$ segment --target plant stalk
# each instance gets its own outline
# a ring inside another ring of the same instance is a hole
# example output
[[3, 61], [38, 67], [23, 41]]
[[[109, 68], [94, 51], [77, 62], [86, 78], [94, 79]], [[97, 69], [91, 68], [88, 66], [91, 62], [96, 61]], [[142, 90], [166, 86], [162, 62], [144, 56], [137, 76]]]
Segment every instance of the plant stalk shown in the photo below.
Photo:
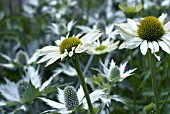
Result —
[[149, 54], [149, 61], [151, 73], [152, 84], [154, 93], [154, 98], [156, 106], [156, 114], [160, 114], [159, 107], [158, 93], [157, 88], [156, 82], [156, 78], [154, 64], [154, 58], [152, 56], [151, 51]]
[[95, 114], [93, 108], [89, 95], [88, 91], [84, 78], [82, 71], [80, 67], [78, 56], [75, 56], [74, 60], [73, 58], [72, 61], [76, 70], [82, 86], [83, 88], [83, 92], [84, 90], [85, 95], [89, 108], [91, 114]]

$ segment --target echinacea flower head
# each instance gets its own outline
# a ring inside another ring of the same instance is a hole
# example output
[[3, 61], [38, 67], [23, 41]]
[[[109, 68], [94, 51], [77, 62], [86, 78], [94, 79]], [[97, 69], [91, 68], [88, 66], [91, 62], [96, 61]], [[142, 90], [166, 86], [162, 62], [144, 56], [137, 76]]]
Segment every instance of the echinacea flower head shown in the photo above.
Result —
[[85, 52], [95, 40], [96, 40], [103, 34], [99, 32], [101, 31], [95, 30], [92, 31], [86, 34], [80, 38], [81, 35], [79, 34], [75, 36], [75, 35], [71, 37], [68, 37], [68, 35], [65, 37], [61, 37], [61, 39], [56, 41], [57, 46], [48, 46], [44, 47], [41, 49], [37, 51], [37, 55], [40, 56], [45, 56], [43, 57], [38, 62], [38, 63], [42, 63], [43, 62], [48, 61], [46, 65], [47, 66], [53, 63], [57, 60], [60, 59], [62, 60], [67, 57], [71, 57], [75, 54], [77, 54]]
[[111, 59], [110, 66], [108, 67], [102, 63], [100, 64], [102, 64], [104, 73], [101, 73], [101, 75], [105, 77], [111, 82], [112, 82], [112, 81], [116, 83], [116, 82], [120, 82], [122, 81], [127, 77], [131, 75], [132, 75], [132, 73], [138, 68], [131, 69], [133, 70], [128, 70], [128, 71], [126, 70], [127, 64], [129, 62], [125, 62], [125, 63], [120, 65], [120, 67], [116, 65], [116, 64], [113, 59], [112, 61]]
[[133, 5], [128, 3], [128, 4], [124, 2], [120, 4], [119, 3], [119, 8], [123, 11], [128, 18], [133, 18], [136, 14], [136, 13], [140, 11], [143, 7], [142, 3], [140, 3], [136, 5], [135, 4]]
[[125, 40], [125, 42], [121, 44], [119, 48], [122, 49], [124, 48], [133, 49], [139, 46], [140, 46], [140, 50], [143, 55], [145, 55], [149, 47], [151, 49], [151, 53], [154, 54], [157, 59], [160, 60], [160, 57], [155, 54], [155, 53], [159, 51], [159, 45], [162, 49], [162, 50], [169, 54], [170, 54], [170, 38], [169, 40], [170, 32], [170, 26], [169, 28], [170, 22], [164, 24], [164, 21], [167, 15], [168, 14], [163, 14], [158, 18], [157, 18], [153, 16], [148, 16], [142, 19], [141, 19], [140, 23], [133, 21], [135, 20], [129, 19], [128, 18], [127, 23], [117, 24], [118, 29], [119, 27], [121, 37]]
[[[44, 112], [57, 112], [62, 114], [66, 113], [65, 114], [73, 112], [77, 107], [82, 106], [86, 110], [88, 110], [88, 106], [84, 93], [82, 86], [81, 85], [79, 89], [78, 90], [77, 92], [76, 89], [72, 86], [66, 86], [64, 89], [64, 90], [58, 88], [58, 92], [57, 97], [59, 102], [53, 101], [52, 100], [40, 97], [41, 100], [45, 102], [50, 106], [58, 110], [48, 110]], [[93, 104], [95, 102], [101, 98], [103, 94], [104, 96], [104, 90], [95, 90], [94, 92], [90, 93], [90, 99]]]
[[100, 43], [99, 39], [93, 43], [91, 47], [87, 50], [87, 53], [94, 55], [97, 55], [107, 53], [112, 51], [116, 49], [117, 49], [119, 42], [120, 41], [114, 42], [114, 40], [110, 38], [108, 38], [105, 40], [101, 43]]

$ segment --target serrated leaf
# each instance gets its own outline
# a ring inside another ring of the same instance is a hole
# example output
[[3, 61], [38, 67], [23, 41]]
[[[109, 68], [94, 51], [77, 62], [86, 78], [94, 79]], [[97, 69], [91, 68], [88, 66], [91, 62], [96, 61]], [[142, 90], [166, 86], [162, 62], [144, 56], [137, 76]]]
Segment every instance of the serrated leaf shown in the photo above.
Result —
[[35, 88], [31, 82], [31, 80], [28, 85], [28, 87], [25, 92], [24, 94], [23, 92], [23, 97], [21, 101], [24, 103], [28, 102], [32, 102], [35, 98], [41, 95], [41, 94], [37, 88]]

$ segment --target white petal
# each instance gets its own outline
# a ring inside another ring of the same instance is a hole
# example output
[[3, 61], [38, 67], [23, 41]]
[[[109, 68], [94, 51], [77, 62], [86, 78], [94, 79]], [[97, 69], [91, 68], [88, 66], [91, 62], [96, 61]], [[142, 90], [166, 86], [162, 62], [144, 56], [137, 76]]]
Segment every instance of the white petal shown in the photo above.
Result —
[[60, 55], [61, 60], [63, 60], [68, 54], [67, 49], [66, 51], [66, 48], [64, 53]]
[[49, 99], [44, 98], [40, 97], [38, 98], [42, 100], [45, 102], [50, 106], [57, 109], [64, 109], [65, 107], [65, 105], [51, 100]]
[[164, 27], [165, 31], [168, 31], [169, 33], [170, 29], [170, 21], [164, 25]]
[[93, 42], [99, 38], [99, 37], [103, 34], [99, 32], [101, 31], [95, 30], [94, 30], [90, 32], [85, 35], [80, 39], [82, 42], [83, 43], [91, 44]]
[[63, 90], [59, 88], [58, 89], [57, 99], [60, 100], [58, 101], [64, 104], [64, 90]]
[[163, 24], [165, 19], [167, 16], [167, 14], [162, 13], [162, 15], [157, 19]]
[[152, 49], [151, 50], [151, 53], [154, 53], [155, 52], [154, 47], [152, 43], [153, 42], [148, 42], [148, 48]]
[[56, 57], [50, 59], [45, 66], [46, 67], [50, 65], [60, 58], [60, 56], [56, 56]]
[[82, 86], [80, 84], [80, 87], [77, 92], [77, 94], [79, 102], [81, 102], [83, 99], [85, 95], [84, 96], [84, 92]]
[[170, 48], [164, 41], [160, 41], [158, 42], [163, 51], [168, 52], [166, 53], [170, 54]]
[[157, 52], [159, 51], [159, 44], [155, 41], [152, 42], [156, 53]]
[[131, 39], [127, 40], [119, 46], [119, 50], [120, 49], [124, 48], [133, 49], [137, 47], [141, 44], [142, 40], [143, 39], [137, 38], [129, 38]]
[[148, 45], [146, 40], [145, 40], [141, 43], [140, 47], [141, 53], [144, 55], [147, 53]]
[[75, 47], [72, 47], [72, 49], [69, 53], [69, 57], [73, 57], [72, 56], [74, 52]]
[[137, 31], [138, 28], [136, 22], [132, 19], [127, 19], [127, 21], [131, 26], [130, 27], [135, 31]]

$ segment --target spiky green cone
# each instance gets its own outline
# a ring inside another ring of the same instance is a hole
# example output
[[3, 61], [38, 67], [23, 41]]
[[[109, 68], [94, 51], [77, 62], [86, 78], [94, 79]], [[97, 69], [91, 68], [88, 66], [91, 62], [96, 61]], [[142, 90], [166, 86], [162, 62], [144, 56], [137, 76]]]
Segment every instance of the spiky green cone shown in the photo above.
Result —
[[111, 80], [115, 82], [118, 82], [116, 81], [120, 79], [120, 71], [118, 66], [115, 66], [112, 70], [111, 68], [110, 79]]

